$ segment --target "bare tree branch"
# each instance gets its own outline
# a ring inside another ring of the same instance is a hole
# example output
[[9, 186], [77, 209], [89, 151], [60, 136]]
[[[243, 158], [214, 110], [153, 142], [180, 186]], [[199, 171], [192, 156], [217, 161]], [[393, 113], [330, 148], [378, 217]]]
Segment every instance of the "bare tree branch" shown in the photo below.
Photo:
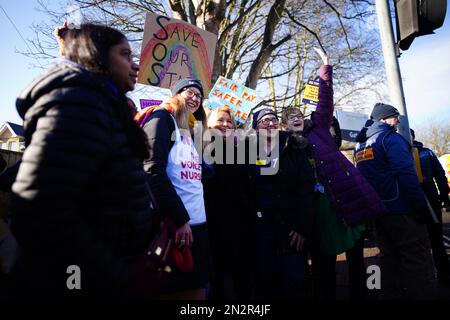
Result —
[[286, 9], [285, 11], [290, 19], [297, 25], [303, 28], [310, 33], [315, 37], [318, 43], [321, 48], [325, 53], [327, 52], [323, 46], [318, 35], [313, 31], [309, 28], [295, 19]]
[[350, 44], [348, 40], [348, 36], [346, 30], [346, 29], [341, 19], [341, 15], [340, 14], [333, 5], [330, 4], [327, 0], [323, 0], [327, 6], [329, 6], [335, 13], [339, 21], [342, 28], [349, 51], [350, 52], [352, 52], [352, 49]]

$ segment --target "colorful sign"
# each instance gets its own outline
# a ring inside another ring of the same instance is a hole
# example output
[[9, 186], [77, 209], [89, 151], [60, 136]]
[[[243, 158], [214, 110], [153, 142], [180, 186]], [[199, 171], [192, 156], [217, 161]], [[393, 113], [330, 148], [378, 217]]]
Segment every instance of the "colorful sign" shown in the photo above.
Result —
[[318, 100], [319, 86], [319, 82], [314, 80], [308, 80], [304, 90], [302, 102], [313, 105], [317, 105]]
[[140, 102], [141, 110], [151, 106], [163, 104], [161, 103], [164, 101], [160, 100], [154, 100], [144, 99], [140, 99]]
[[200, 80], [203, 86], [205, 95], [208, 94], [211, 88], [211, 79], [217, 36], [186, 22], [147, 12], [141, 51], [138, 79], [139, 83], [156, 86], [169, 89], [173, 86], [175, 82], [182, 78], [192, 78]]
[[235, 116], [235, 120], [244, 124], [251, 110], [256, 106], [256, 91], [239, 84], [236, 82], [220, 76], [209, 94], [208, 105], [213, 109], [225, 106], [230, 107], [233, 111]]

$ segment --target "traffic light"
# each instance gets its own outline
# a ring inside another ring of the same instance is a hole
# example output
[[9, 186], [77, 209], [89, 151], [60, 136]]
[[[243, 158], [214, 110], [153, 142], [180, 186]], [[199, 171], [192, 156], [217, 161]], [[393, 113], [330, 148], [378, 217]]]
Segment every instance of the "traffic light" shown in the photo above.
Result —
[[409, 48], [415, 37], [434, 33], [434, 30], [442, 26], [444, 21], [447, 7], [447, 0], [395, 0], [396, 21], [397, 29], [397, 41], [398, 45], [402, 50], [406, 50]]

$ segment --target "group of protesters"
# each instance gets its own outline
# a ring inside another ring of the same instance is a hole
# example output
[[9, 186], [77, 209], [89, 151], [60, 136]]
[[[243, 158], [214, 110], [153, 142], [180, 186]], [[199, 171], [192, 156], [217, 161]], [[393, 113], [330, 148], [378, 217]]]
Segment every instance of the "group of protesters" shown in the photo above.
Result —
[[[26, 149], [12, 185], [11, 230], [18, 245], [18, 256], [7, 274], [7, 294], [12, 298], [151, 298], [173, 300], [218, 300], [230, 298], [230, 290], [236, 299], [336, 299], [336, 255], [345, 252], [349, 268], [351, 299], [364, 299], [367, 289], [363, 247], [367, 233], [375, 230], [381, 253], [381, 295], [387, 298], [431, 299], [435, 297], [436, 275], [424, 217], [429, 209], [417, 175], [408, 142], [395, 132], [399, 112], [388, 104], [376, 104], [371, 120], [361, 132], [355, 152], [356, 166], [339, 151], [338, 126], [334, 120], [332, 68], [324, 51], [316, 49], [324, 64], [320, 68], [318, 106], [308, 119], [296, 105], [283, 109], [281, 115], [269, 107], [253, 112], [250, 128], [244, 132], [237, 129], [232, 110], [226, 106], [208, 111], [203, 105], [205, 91], [200, 81], [191, 78], [181, 79], [171, 88], [172, 96], [160, 105], [137, 112], [125, 93], [133, 90], [139, 69], [133, 60], [128, 40], [119, 30], [90, 23], [71, 29], [66, 24], [56, 30], [62, 57], [47, 73], [31, 83], [17, 98], [17, 109], [24, 122]], [[147, 248], [155, 235], [152, 221], [157, 213], [175, 224], [173, 239], [176, 246], [188, 250], [194, 265], [188, 270], [173, 266], [166, 283], [155, 296], [153, 278], [146, 266]], [[75, 289], [68, 287], [68, 266], [78, 266], [82, 285]], [[440, 273], [450, 275], [449, 259], [440, 252]], [[440, 216], [440, 231], [434, 231], [434, 243], [442, 243], [442, 220]]]

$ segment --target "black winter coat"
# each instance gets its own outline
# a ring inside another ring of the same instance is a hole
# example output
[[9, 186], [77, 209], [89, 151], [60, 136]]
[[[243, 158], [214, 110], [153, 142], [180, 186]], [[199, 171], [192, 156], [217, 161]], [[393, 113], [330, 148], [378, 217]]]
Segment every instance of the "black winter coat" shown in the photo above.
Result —
[[166, 172], [170, 151], [174, 144], [174, 140], [172, 140], [172, 136], [175, 130], [175, 126], [172, 117], [168, 111], [162, 108], [154, 111], [143, 128], [148, 138], [150, 157], [144, 161], [144, 168], [148, 175], [148, 180], [158, 203], [162, 214], [173, 221], [178, 228], [189, 221], [189, 215], [181, 199], [178, 195]]
[[[287, 232], [294, 231], [306, 238], [310, 238], [314, 217], [314, 173], [308, 159], [308, 153], [306, 148], [306, 144], [299, 141], [300, 137], [281, 131], [279, 133], [279, 168], [273, 181], [273, 193], [271, 198], [276, 216], [276, 220], [283, 225]], [[251, 177], [253, 184], [257, 183], [253, 174]]]
[[[27, 147], [13, 189], [15, 195], [12, 218], [12, 229], [22, 250], [22, 256], [16, 269], [13, 286], [26, 290], [27, 294], [34, 297], [83, 297], [90, 296], [103, 297], [120, 295], [127, 286], [130, 264], [145, 252], [150, 237], [152, 212], [142, 162], [145, 156], [137, 145], [139, 129], [133, 122], [125, 99], [106, 78], [92, 73], [72, 63], [64, 61], [57, 64], [23, 91], [17, 101], [17, 110], [24, 120], [24, 128]], [[68, 277], [67, 268], [71, 265], [77, 265], [81, 271], [81, 290], [68, 290], [66, 284]]]
[[234, 147], [234, 157], [230, 156], [227, 164], [226, 144], [224, 140], [221, 160], [217, 152], [212, 151], [212, 155], [217, 162], [208, 166], [204, 165], [202, 179], [208, 228], [213, 256], [214, 268], [228, 274], [234, 274], [250, 269], [251, 255], [254, 238], [253, 230], [254, 218], [254, 210], [250, 192], [251, 188], [248, 163], [238, 165], [238, 147]]

